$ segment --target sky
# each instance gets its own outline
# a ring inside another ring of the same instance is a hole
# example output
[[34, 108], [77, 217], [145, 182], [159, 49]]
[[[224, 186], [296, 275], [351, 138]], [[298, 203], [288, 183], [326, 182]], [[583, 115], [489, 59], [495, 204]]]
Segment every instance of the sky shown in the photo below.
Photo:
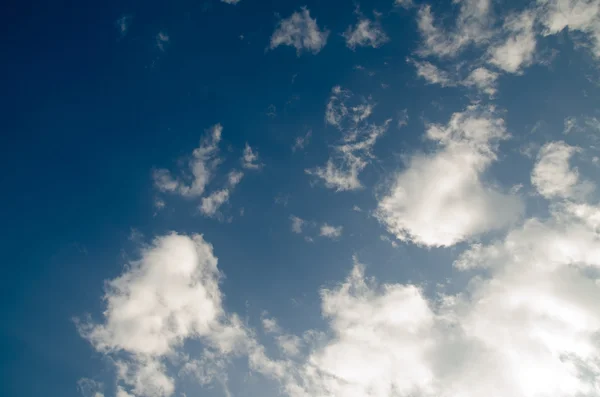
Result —
[[600, 0], [447, 0], [304, 1], [208, 0], [143, 1], [127, 0], [101, 2], [7, 2], [0, 13], [4, 41], [1, 152], [2, 253], [0, 350], [1, 396], [122, 397], [509, 397], [591, 397], [600, 395], [600, 146]]

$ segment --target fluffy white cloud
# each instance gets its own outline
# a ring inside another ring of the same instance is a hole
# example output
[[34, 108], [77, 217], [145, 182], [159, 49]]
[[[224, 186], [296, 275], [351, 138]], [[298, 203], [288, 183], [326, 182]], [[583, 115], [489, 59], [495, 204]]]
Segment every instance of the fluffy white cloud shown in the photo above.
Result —
[[532, 63], [536, 44], [536, 35], [534, 31], [535, 14], [530, 11], [526, 11], [521, 14], [510, 16], [504, 21], [504, 31], [508, 36], [503, 43], [490, 49], [490, 63], [509, 73], [516, 73], [520, 72], [521, 68], [528, 66]]
[[216, 167], [220, 161], [217, 156], [218, 152], [218, 145], [221, 139], [222, 131], [222, 125], [216, 124], [207, 132], [207, 136], [202, 139], [200, 146], [193, 151], [192, 158], [188, 164], [193, 177], [191, 184], [187, 183], [179, 178], [174, 178], [168, 169], [158, 169], [153, 172], [153, 177], [155, 185], [160, 191], [175, 193], [185, 197], [197, 197], [203, 194], [207, 185], [213, 176]]
[[341, 226], [333, 226], [326, 223], [324, 223], [320, 228], [320, 236], [334, 239], [337, 238], [341, 237], [343, 229], [343, 227]]
[[498, 141], [508, 137], [503, 120], [496, 116], [493, 109], [471, 106], [466, 111], [454, 114], [447, 125], [429, 125], [425, 138], [438, 143], [439, 149], [431, 154], [415, 154], [409, 159], [406, 169], [398, 174], [388, 194], [380, 199], [376, 213], [377, 217], [398, 239], [428, 246], [450, 246], [482, 233], [505, 226], [515, 220], [522, 210], [522, 204], [518, 198], [501, 192], [482, 182], [482, 174], [496, 158], [495, 153]]
[[124, 37], [127, 33], [131, 24], [133, 17], [129, 15], [122, 15], [115, 23], [115, 24], [119, 32], [121, 37]]
[[383, 30], [379, 22], [364, 18], [359, 20], [355, 26], [349, 26], [343, 36], [346, 40], [346, 45], [353, 50], [358, 46], [369, 46], [374, 48], [378, 48], [389, 40], [389, 38]]
[[270, 39], [270, 48], [273, 49], [281, 45], [295, 46], [298, 56], [306, 49], [316, 55], [325, 46], [329, 35], [329, 31], [319, 29], [316, 19], [311, 18], [308, 8], [302, 8], [300, 12], [295, 12], [289, 17], [280, 21]]
[[242, 166], [247, 169], [252, 169], [257, 170], [263, 167], [263, 163], [260, 163], [258, 153], [256, 152], [246, 143], [246, 145], [243, 153], [242, 162]]
[[359, 174], [368, 164], [370, 159], [373, 158], [372, 149], [378, 138], [387, 131], [391, 119], [387, 120], [381, 125], [376, 125], [368, 122], [375, 105], [370, 98], [357, 98], [349, 91], [337, 86], [332, 89], [332, 93], [326, 108], [325, 117], [326, 123], [336, 127], [342, 134], [341, 142], [333, 148], [333, 153], [324, 166], [304, 170], [307, 174], [315, 176], [323, 180], [326, 187], [341, 191], [361, 189], [362, 185], [359, 179]]
[[223, 2], [229, 4], [234, 4], [234, 5], [240, 2], [242, 0], [220, 0]]
[[98, 352], [113, 356], [117, 369], [118, 378], [135, 396], [159, 397], [172, 395], [175, 389], [174, 379], [167, 374], [164, 358], [176, 356], [187, 339], [199, 339], [216, 354], [225, 355], [251, 344], [245, 329], [236, 317], [226, 315], [222, 307], [222, 296], [218, 285], [220, 276], [212, 247], [199, 234], [191, 237], [174, 234], [156, 238], [151, 245], [143, 248], [140, 259], [129, 263], [122, 275], [108, 282], [105, 297], [106, 307], [103, 323], [78, 322], [79, 333], [90, 342]]

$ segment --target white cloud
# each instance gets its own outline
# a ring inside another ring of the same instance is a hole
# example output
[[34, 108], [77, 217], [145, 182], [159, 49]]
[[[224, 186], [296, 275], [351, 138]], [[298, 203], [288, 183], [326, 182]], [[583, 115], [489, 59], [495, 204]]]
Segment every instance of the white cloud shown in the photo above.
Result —
[[169, 35], [166, 32], [162, 31], [157, 34], [156, 39], [156, 44], [160, 51], [165, 51], [166, 47], [169, 43], [170, 39]]
[[453, 30], [448, 31], [436, 25], [429, 5], [422, 6], [418, 13], [418, 27], [423, 40], [419, 54], [423, 56], [433, 55], [440, 57], [455, 57], [465, 48], [469, 45], [480, 45], [486, 43], [489, 39], [492, 33], [490, 29], [491, 23], [491, 15], [490, 17], [491, 4], [490, 0], [465, 0], [458, 2], [460, 6], [459, 14], [457, 18], [456, 25]]
[[535, 15], [530, 11], [526, 11], [520, 14], [509, 16], [504, 23], [504, 30], [508, 35], [505, 41], [501, 44], [490, 49], [490, 63], [509, 73], [519, 73], [523, 67], [529, 66], [532, 62], [536, 44], [536, 36], [534, 29]]
[[77, 385], [79, 391], [83, 397], [104, 397], [103, 388], [103, 384], [92, 379], [86, 378], [82, 378], [78, 380]]
[[399, 6], [403, 8], [408, 9], [414, 6], [414, 4], [413, 0], [395, 0], [394, 3], [394, 5]]
[[303, 150], [310, 142], [311, 136], [312, 138], [312, 130], [310, 130], [303, 136], [297, 137], [292, 147], [292, 151], [294, 152], [298, 150]]
[[200, 210], [205, 216], [212, 217], [216, 216], [221, 206], [228, 201], [231, 193], [244, 176], [245, 175], [241, 172], [233, 170], [229, 172], [227, 186], [223, 189], [212, 192], [209, 196], [202, 198]]
[[129, 15], [122, 15], [115, 23], [121, 37], [123, 37], [127, 34], [132, 21], [133, 17]]
[[537, 2], [541, 10], [540, 15], [540, 19], [545, 28], [544, 34], [547, 35], [557, 34], [567, 28], [571, 31], [579, 31], [587, 34], [591, 41], [592, 52], [596, 57], [600, 57], [600, 1], [596, 0], [582, 0], [578, 1], [568, 0], [538, 0]]
[[399, 128], [401, 128], [407, 125], [409, 120], [408, 109], [405, 108], [398, 113], [398, 117], [397, 126]]
[[469, 86], [475, 86], [481, 91], [491, 96], [492, 96], [497, 92], [496, 86], [496, 82], [499, 75], [495, 72], [491, 71], [484, 67], [478, 67], [472, 71], [469, 75], [463, 82], [464, 85]]
[[243, 167], [247, 169], [253, 169], [257, 170], [263, 167], [263, 164], [259, 162], [259, 158], [258, 153], [254, 152], [252, 148], [246, 143], [243, 155], [242, 162]]
[[343, 36], [346, 40], [347, 47], [353, 50], [358, 46], [363, 46], [361, 47], [369, 46], [373, 48], [378, 48], [389, 40], [389, 38], [383, 30], [378, 20], [372, 21], [366, 18], [361, 18], [354, 27], [350, 26], [348, 28], [344, 33]]
[[343, 227], [341, 226], [333, 226], [326, 223], [324, 223], [320, 228], [320, 236], [333, 239], [341, 237], [343, 229]]
[[234, 5], [240, 2], [242, 0], [220, 0], [223, 2], [228, 4], [232, 4]]
[[300, 12], [295, 12], [289, 17], [280, 21], [273, 34], [270, 40], [270, 50], [282, 45], [294, 46], [299, 56], [305, 49], [316, 55], [325, 46], [329, 34], [329, 30], [320, 30], [315, 19], [311, 18], [308, 8], [302, 8]]
[[349, 91], [337, 86], [332, 89], [331, 96], [326, 108], [325, 117], [326, 123], [336, 127], [342, 134], [341, 142], [333, 148], [333, 153], [324, 166], [304, 170], [307, 174], [315, 176], [323, 180], [326, 187], [340, 191], [355, 190], [363, 187], [358, 177], [360, 173], [368, 164], [369, 160], [373, 158], [372, 149], [378, 138], [387, 131], [391, 119], [386, 121], [381, 125], [375, 125], [368, 121], [375, 105], [370, 98], [360, 98], [359, 100]]
[[540, 194], [544, 197], [549, 199], [556, 198], [573, 198], [580, 197], [590, 192], [592, 187], [589, 183], [579, 181], [579, 174], [577, 168], [570, 168], [569, 161], [572, 155], [580, 151], [580, 149], [569, 145], [562, 141], [546, 143], [540, 150], [531, 177], [531, 182]]
[[142, 248], [140, 260], [130, 262], [121, 275], [106, 284], [104, 321], [100, 324], [78, 321], [78, 329], [81, 335], [91, 343], [97, 351], [112, 356], [115, 362], [121, 395], [126, 396], [130, 393], [139, 397], [160, 397], [173, 395], [175, 388], [175, 379], [168, 374], [165, 359], [177, 357], [185, 362], [190, 361], [180, 352], [186, 340], [198, 340], [202, 342], [205, 356], [224, 361], [232, 354], [245, 354], [252, 357], [254, 365], [264, 364], [260, 346], [256, 343], [236, 315], [227, 315], [222, 306], [222, 296], [219, 286], [220, 275], [212, 247], [199, 235], [187, 236], [174, 233], [154, 239], [152, 244]]
[[406, 169], [398, 174], [388, 194], [380, 199], [376, 213], [379, 220], [400, 240], [427, 246], [450, 246], [485, 232], [505, 226], [515, 220], [522, 210], [522, 204], [517, 197], [502, 193], [482, 181], [482, 174], [496, 158], [495, 152], [498, 141], [508, 137], [503, 120], [496, 115], [493, 109], [471, 106], [466, 111], [454, 114], [446, 126], [433, 124], [428, 126], [425, 138], [438, 143], [440, 149], [430, 154], [414, 154], [409, 160]]
[[427, 61], [408, 60], [414, 64], [417, 69], [417, 75], [422, 78], [426, 80], [430, 84], [439, 84], [443, 87], [456, 86], [457, 84], [454, 78], [451, 78], [449, 73], [438, 68], [438, 67]]
[[207, 132], [208, 136], [204, 137], [201, 142], [199, 147], [194, 150], [188, 165], [193, 177], [191, 185], [186, 183], [181, 179], [173, 177], [169, 170], [163, 169], [158, 169], [153, 172], [153, 177], [155, 185], [160, 191], [175, 193], [185, 197], [197, 197], [203, 194], [207, 185], [212, 177], [216, 167], [220, 161], [217, 157], [218, 151], [218, 145], [221, 139], [222, 131], [222, 125], [216, 124]]
[[292, 232], [299, 234], [301, 234], [302, 233], [303, 227], [306, 223], [306, 221], [296, 216], [292, 215], [290, 217], [291, 224], [291, 228]]

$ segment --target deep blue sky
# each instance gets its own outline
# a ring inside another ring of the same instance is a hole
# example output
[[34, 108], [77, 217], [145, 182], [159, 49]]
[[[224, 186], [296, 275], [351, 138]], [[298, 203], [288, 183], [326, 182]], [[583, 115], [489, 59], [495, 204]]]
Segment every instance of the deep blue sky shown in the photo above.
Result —
[[[259, 326], [261, 313], [266, 310], [293, 332], [323, 326], [318, 289], [343, 279], [351, 268], [353, 253], [369, 264], [369, 272], [385, 282], [438, 282], [455, 273], [451, 267], [439, 267], [440, 260], [450, 261], [458, 255], [456, 247], [426, 249], [402, 242], [396, 248], [380, 238], [387, 231], [372, 215], [393, 173], [403, 168], [402, 158], [416, 151], [432, 151], [434, 146], [423, 139], [426, 122], [442, 123], [474, 101], [493, 103], [504, 111], [506, 124], [514, 139], [501, 143], [500, 162], [488, 169], [488, 176], [502, 186], [529, 184], [529, 171], [534, 161], [518, 152], [528, 142], [544, 143], [549, 137], [562, 136], [564, 118], [594, 116], [599, 98], [597, 66], [591, 54], [576, 48], [567, 32], [539, 39], [536, 50], [541, 60], [522, 73], [499, 76], [499, 90], [493, 101], [463, 87], [442, 87], [419, 80], [410, 62], [421, 42], [414, 10], [394, 7], [391, 0], [380, 0], [360, 3], [364, 17], [373, 18], [373, 10], [381, 11], [381, 26], [391, 40], [379, 48], [347, 48], [341, 33], [357, 20], [354, 1], [243, 1], [233, 6], [216, 0], [178, 1], [39, 2], [7, 1], [0, 8], [3, 44], [0, 144], [3, 267], [0, 282], [2, 317], [0, 324], [0, 396], [78, 396], [78, 378], [110, 379], [112, 373], [108, 361], [79, 336], [72, 318], [89, 315], [102, 319], [104, 281], [118, 276], [129, 259], [137, 257], [139, 243], [168, 232], [201, 233], [213, 245], [224, 277], [221, 287], [227, 309], [247, 317], [250, 325]], [[371, 120], [378, 123], [392, 117], [390, 127], [373, 148], [377, 156], [360, 176], [366, 189], [339, 193], [310, 178], [303, 170], [324, 164], [340, 133], [325, 123], [324, 112], [332, 87], [338, 85], [377, 103]], [[207, 128], [217, 123], [223, 124], [222, 164], [214, 183], [225, 180], [227, 170], [235, 167], [246, 142], [258, 151], [265, 168], [247, 173], [223, 210], [231, 223], [201, 216], [196, 201], [158, 192], [153, 184], [152, 169], [178, 169], [178, 161], [193, 152]], [[307, 7], [320, 28], [331, 30], [326, 46], [316, 55], [285, 46], [267, 50], [277, 22], [303, 7]], [[339, 240], [317, 239], [312, 244], [290, 231], [290, 214], [321, 224], [343, 225], [345, 235]], [[305, 150], [292, 152], [294, 140], [312, 130], [312, 137]], [[446, 3], [432, 8], [452, 22], [457, 10]], [[131, 17], [127, 33], [121, 36], [115, 21], [124, 16]], [[163, 52], [156, 46], [156, 35], [162, 31], [170, 36]], [[592, 137], [572, 137], [571, 144], [589, 147]], [[409, 116], [408, 126], [397, 127], [398, 115], [404, 108]], [[155, 198], [163, 197], [167, 206], [158, 212], [154, 207]], [[581, 170], [592, 169], [590, 157], [582, 159]], [[351, 211], [356, 204], [365, 211]]]

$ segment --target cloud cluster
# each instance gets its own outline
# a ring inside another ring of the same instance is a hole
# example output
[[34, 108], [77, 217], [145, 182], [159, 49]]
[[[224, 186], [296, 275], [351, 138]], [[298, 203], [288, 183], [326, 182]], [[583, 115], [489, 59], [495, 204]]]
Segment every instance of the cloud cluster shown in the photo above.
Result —
[[330, 98], [326, 108], [325, 119], [326, 123], [333, 126], [342, 133], [341, 142], [334, 146], [332, 155], [324, 166], [306, 170], [307, 174], [315, 176], [324, 181], [326, 187], [341, 191], [361, 189], [362, 185], [358, 177], [360, 173], [368, 164], [373, 157], [372, 149], [376, 142], [387, 130], [391, 119], [386, 120], [382, 125], [372, 124], [369, 119], [375, 105], [370, 98], [358, 98], [350, 91], [337, 86], [332, 89]]
[[318, 27], [316, 19], [311, 18], [308, 8], [302, 8], [299, 12], [295, 12], [287, 18], [280, 20], [270, 40], [270, 50], [282, 45], [293, 46], [299, 55], [305, 50], [317, 55], [326, 44], [329, 34], [329, 30], [322, 30]]

